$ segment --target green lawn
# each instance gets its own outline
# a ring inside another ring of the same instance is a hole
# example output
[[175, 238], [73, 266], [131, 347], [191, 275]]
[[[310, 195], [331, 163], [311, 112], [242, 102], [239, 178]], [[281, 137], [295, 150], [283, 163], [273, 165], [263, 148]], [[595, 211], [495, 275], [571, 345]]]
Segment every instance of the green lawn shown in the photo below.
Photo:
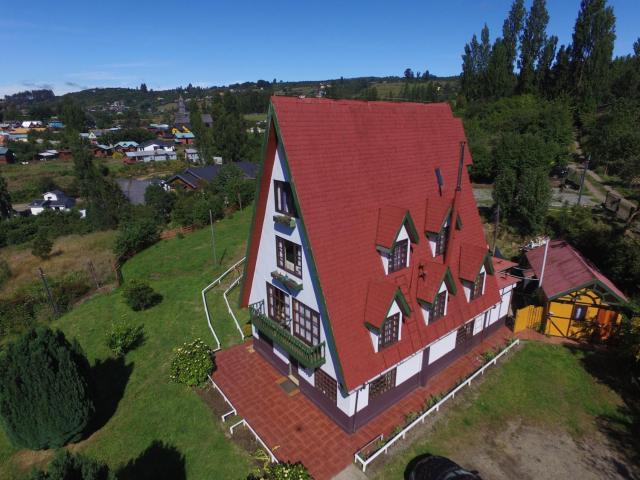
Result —
[[402, 477], [406, 466], [412, 458], [424, 453], [451, 456], [462, 446], [481, 438], [482, 433], [501, 430], [509, 421], [520, 420], [524, 423], [549, 428], [550, 433], [556, 429], [563, 429], [578, 438], [594, 430], [596, 418], [604, 418], [626, 424], [630, 421], [619, 412], [620, 398], [613, 391], [599, 383], [585, 369], [582, 362], [585, 353], [572, 351], [562, 346], [531, 343], [524, 346], [505, 362], [501, 363], [477, 389], [474, 393], [465, 390], [466, 400], [444, 413], [445, 417], [438, 419], [431, 432], [422, 434], [405, 450], [390, 450], [391, 460], [381, 468], [374, 467], [372, 474], [375, 478], [393, 479]]
[[[245, 478], [250, 468], [250, 456], [224, 437], [223, 430], [210, 410], [192, 390], [169, 382], [168, 373], [173, 347], [199, 337], [214, 346], [213, 338], [207, 326], [201, 302], [200, 290], [244, 254], [252, 210], [248, 208], [216, 224], [217, 254], [223, 257], [222, 266], [215, 266], [211, 254], [209, 229], [203, 229], [184, 237], [163, 241], [135, 256], [122, 268], [125, 279], [146, 279], [164, 298], [162, 303], [144, 312], [133, 312], [123, 302], [120, 291], [98, 296], [80, 305], [53, 324], [68, 336], [77, 338], [92, 363], [100, 362], [93, 375], [99, 382], [101, 403], [115, 412], [105, 418], [106, 423], [89, 438], [72, 448], [104, 461], [115, 469], [138, 457], [155, 441], [162, 441], [183, 455], [187, 479], [224, 478]], [[105, 345], [105, 334], [112, 322], [121, 318], [132, 324], [143, 324], [146, 338], [143, 345], [126, 355], [124, 362], [115, 361]], [[0, 431], [0, 478], [19, 478], [26, 467], [45, 464], [50, 456], [28, 452], [16, 452]], [[225, 346], [240, 341], [240, 336], [228, 316], [218, 293], [209, 296], [216, 301], [210, 308], [215, 326]], [[170, 454], [159, 453], [161, 458], [173, 458]]]

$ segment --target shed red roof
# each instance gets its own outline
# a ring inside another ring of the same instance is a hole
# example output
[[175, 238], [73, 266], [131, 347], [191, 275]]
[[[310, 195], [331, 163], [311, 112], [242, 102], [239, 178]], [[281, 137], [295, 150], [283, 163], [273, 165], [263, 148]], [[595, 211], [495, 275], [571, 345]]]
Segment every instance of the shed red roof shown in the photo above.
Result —
[[[552, 240], [549, 244], [543, 279], [542, 288], [548, 299], [554, 299], [592, 282], [597, 282], [623, 301], [627, 301], [626, 296], [603, 274], [566, 241], [562, 240]], [[526, 251], [526, 257], [536, 277], [540, 279], [544, 255], [545, 245]]]
[[[272, 97], [272, 109], [285, 154], [317, 272], [346, 388], [350, 391], [500, 301], [495, 277], [488, 274], [484, 294], [468, 303], [460, 284], [460, 249], [463, 244], [487, 252], [487, 245], [467, 173], [463, 168], [462, 187], [453, 208], [461, 142], [466, 141], [462, 123], [445, 103], [423, 104]], [[404, 320], [401, 340], [376, 354], [365, 323], [377, 324], [383, 319], [370, 317], [387, 308], [393, 285], [399, 285], [413, 313]], [[389, 243], [389, 235], [398, 231], [401, 211], [410, 213], [421, 241], [412, 244], [409, 267], [386, 276], [376, 242]], [[426, 326], [417, 301], [417, 289], [432, 291], [438, 287], [432, 283], [441, 280], [446, 265], [450, 268], [457, 290], [450, 298], [446, 316]], [[449, 208], [460, 217], [461, 229], [451, 228], [446, 259], [433, 256], [423, 232], [440, 227]], [[251, 239], [247, 271], [252, 272], [260, 236], [258, 231]], [[266, 194], [261, 190], [258, 202], [256, 225], [262, 225], [260, 202], [266, 202]], [[440, 168], [444, 184], [440, 195], [435, 173]], [[379, 290], [382, 301], [370, 304], [368, 297]], [[465, 144], [465, 167], [471, 164], [470, 152]], [[273, 155], [275, 147], [268, 144], [268, 155]], [[388, 213], [381, 224], [381, 209]], [[244, 305], [249, 300], [245, 288]], [[266, 179], [261, 188], [269, 189]], [[276, 139], [271, 128], [270, 140]]]

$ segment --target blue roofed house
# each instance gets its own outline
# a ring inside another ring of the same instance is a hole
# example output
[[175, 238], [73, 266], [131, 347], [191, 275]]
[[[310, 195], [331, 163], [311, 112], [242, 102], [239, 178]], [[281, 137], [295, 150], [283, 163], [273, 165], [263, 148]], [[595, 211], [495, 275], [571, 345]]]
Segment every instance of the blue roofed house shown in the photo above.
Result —
[[49, 192], [44, 193], [42, 201], [40, 199], [33, 201], [28, 205], [32, 215], [38, 215], [45, 210], [51, 210], [68, 212], [77, 205], [75, 199], [67, 196], [61, 190], [54, 190]]
[[[189, 168], [173, 176], [166, 181], [166, 188], [170, 190], [185, 190], [190, 191], [197, 190], [214, 180], [224, 165], [207, 165], [209, 166]], [[246, 161], [231, 163], [239, 168], [247, 179], [255, 179], [259, 168], [258, 164]]]

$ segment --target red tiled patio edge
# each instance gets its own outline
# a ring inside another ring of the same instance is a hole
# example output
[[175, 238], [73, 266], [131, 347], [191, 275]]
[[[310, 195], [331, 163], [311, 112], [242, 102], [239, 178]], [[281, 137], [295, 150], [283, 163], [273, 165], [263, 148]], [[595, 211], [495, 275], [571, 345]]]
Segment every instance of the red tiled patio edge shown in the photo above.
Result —
[[248, 342], [216, 353], [217, 369], [212, 378], [238, 410], [239, 415], [247, 420], [278, 458], [283, 461], [302, 462], [317, 480], [330, 479], [350, 464], [356, 451], [380, 433], [387, 435], [398, 425], [402, 423], [406, 414], [421, 410], [427, 397], [450, 390], [458, 379], [471, 373], [482, 364], [480, 353], [502, 343], [513, 334], [507, 327], [501, 327], [498, 331], [430, 380], [426, 386], [418, 388], [353, 434], [347, 434], [330, 419], [303, 394], [289, 397], [275, 382], [282, 377]]

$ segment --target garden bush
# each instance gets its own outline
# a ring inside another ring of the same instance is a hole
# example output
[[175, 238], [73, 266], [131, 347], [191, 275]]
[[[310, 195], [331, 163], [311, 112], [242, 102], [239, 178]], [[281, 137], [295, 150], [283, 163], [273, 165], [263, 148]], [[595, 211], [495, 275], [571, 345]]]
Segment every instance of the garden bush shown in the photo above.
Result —
[[312, 477], [302, 463], [274, 463], [267, 465], [260, 471], [249, 476], [247, 480], [312, 480]]
[[142, 325], [134, 326], [125, 325], [124, 321], [123, 321], [113, 323], [110, 331], [106, 334], [106, 343], [109, 349], [118, 357], [124, 356], [128, 352], [132, 350], [142, 342], [144, 338], [144, 328]]
[[214, 368], [214, 364], [210, 347], [201, 340], [196, 338], [196, 340], [182, 345], [183, 346], [174, 348], [174, 357], [171, 364], [170, 373], [170, 378], [175, 382], [191, 386], [203, 386], [206, 382], [208, 376]]
[[40, 232], [34, 239], [31, 253], [36, 256], [44, 260], [48, 258], [51, 253], [53, 247], [53, 243], [46, 234]]
[[70, 442], [79, 440], [90, 419], [93, 409], [87, 381], [89, 365], [80, 347], [76, 342], [70, 343], [62, 332], [39, 328], [30, 331], [15, 342], [8, 345], [0, 360], [0, 421], [10, 441], [17, 447], [33, 449], [58, 448]]
[[49, 465], [47, 472], [35, 470], [27, 477], [27, 480], [116, 480], [116, 476], [111, 472], [106, 464], [97, 461], [80, 454], [74, 455], [66, 451], [59, 451]]
[[131, 280], [126, 285], [123, 293], [126, 303], [135, 311], [145, 310], [161, 302], [162, 296], [153, 290], [152, 287], [145, 282], [138, 280]]

